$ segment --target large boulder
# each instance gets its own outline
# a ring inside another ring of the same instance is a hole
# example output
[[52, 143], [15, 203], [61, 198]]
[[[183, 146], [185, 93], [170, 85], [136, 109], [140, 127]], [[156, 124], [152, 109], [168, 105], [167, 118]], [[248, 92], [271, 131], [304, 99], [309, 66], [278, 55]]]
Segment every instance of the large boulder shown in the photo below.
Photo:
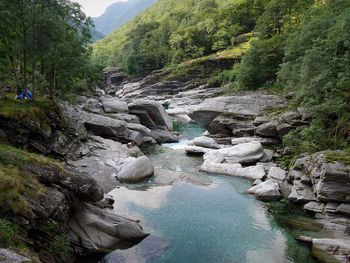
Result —
[[271, 169], [270, 169], [268, 174], [267, 177], [268, 178], [272, 180], [278, 181], [282, 181], [281, 182], [285, 180], [286, 176], [286, 171], [278, 167], [271, 167]]
[[188, 155], [198, 156], [202, 156], [206, 153], [210, 152], [212, 149], [204, 147], [198, 146], [190, 145], [185, 147], [185, 150]]
[[128, 106], [126, 102], [118, 99], [116, 98], [105, 98], [101, 100], [104, 110], [105, 113], [127, 113], [129, 109], [128, 110]]
[[205, 136], [200, 136], [202, 137], [198, 137], [194, 138], [190, 143], [189, 141], [189, 145], [193, 145], [206, 148], [215, 149], [220, 149], [220, 145], [212, 138]]
[[143, 156], [136, 159], [129, 163], [127, 163], [121, 166], [121, 170], [116, 176], [119, 181], [124, 182], [128, 182], [130, 183], [137, 182], [152, 176], [154, 173], [154, 166], [152, 162], [148, 157], [144, 156]]
[[274, 137], [279, 137], [278, 131], [277, 130], [278, 122], [276, 121], [270, 121], [272, 122], [265, 123], [257, 127], [257, 128], [255, 132], [256, 135], [262, 137], [269, 137], [267, 138]]
[[78, 204], [74, 211], [79, 211], [69, 220], [70, 232], [70, 241], [74, 244], [75, 252], [79, 254], [84, 252], [95, 253], [103, 253], [113, 251], [117, 244], [122, 244], [122, 242], [136, 242], [148, 236], [139, 224], [139, 220], [138, 220], [112, 212], [107, 211], [95, 206], [86, 203], [84, 204]]
[[313, 256], [314, 256], [323, 262], [336, 262], [347, 263], [349, 262], [350, 248], [350, 240], [343, 239], [339, 239], [321, 238], [320, 239], [316, 238], [317, 239], [312, 239], [312, 250]]
[[268, 180], [264, 182], [255, 186], [254, 186], [248, 190], [247, 191], [248, 194], [252, 194], [256, 196], [256, 198], [262, 201], [274, 201], [279, 200], [282, 196], [282, 195], [279, 190], [279, 186], [278, 183], [271, 180]]
[[255, 141], [259, 141], [261, 144], [265, 146], [276, 145], [280, 144], [280, 142], [278, 139], [272, 138], [251, 137], [250, 137], [237, 137], [239, 138], [234, 138], [231, 140], [231, 144], [234, 145], [251, 142]]
[[[326, 202], [332, 201], [350, 203], [350, 165], [343, 163], [339, 161], [332, 161], [331, 162], [332, 158], [341, 157], [341, 156], [346, 157], [346, 153], [340, 152], [320, 152], [322, 153], [317, 153], [312, 156], [312, 163], [309, 169], [314, 190], [319, 201]], [[339, 160], [342, 158], [338, 158]]]
[[253, 119], [257, 116], [264, 112], [266, 109], [280, 107], [284, 105], [284, 100], [276, 96], [270, 95], [265, 95], [257, 93], [247, 93], [243, 95], [230, 96], [226, 97], [219, 97], [207, 99], [199, 105], [194, 107], [192, 111], [189, 115], [194, 120], [207, 129], [211, 123], [216, 117], [221, 115], [223, 116], [228, 114], [231, 118], [238, 119]]
[[200, 171], [203, 171], [208, 173], [212, 173], [225, 175], [245, 178], [253, 180], [259, 179], [263, 179], [266, 174], [263, 166], [259, 165], [246, 167], [242, 167], [242, 165], [237, 163], [233, 164], [225, 163], [210, 163], [204, 162], [200, 168]]
[[237, 145], [231, 147], [223, 148], [218, 150], [214, 150], [209, 152], [204, 155], [204, 159], [206, 163], [252, 163], [256, 162], [263, 157], [264, 153], [263, 147], [260, 142], [253, 141], [255, 142], [251, 142]]
[[85, 125], [86, 129], [92, 132], [96, 135], [113, 138], [114, 137], [126, 136], [127, 132], [127, 124], [123, 121], [118, 120], [108, 117], [100, 115], [95, 114], [85, 113], [83, 116], [83, 121]]
[[131, 114], [138, 116], [140, 119], [142, 124], [147, 127], [153, 129], [155, 128], [168, 130], [172, 132], [173, 126], [172, 120], [166, 112], [163, 106], [158, 102], [146, 100], [136, 100], [129, 105], [129, 109]]
[[299, 180], [294, 180], [293, 186], [290, 194], [288, 197], [288, 198], [291, 202], [298, 203], [307, 203], [311, 201], [316, 201], [316, 198], [312, 190], [311, 186], [304, 184]]

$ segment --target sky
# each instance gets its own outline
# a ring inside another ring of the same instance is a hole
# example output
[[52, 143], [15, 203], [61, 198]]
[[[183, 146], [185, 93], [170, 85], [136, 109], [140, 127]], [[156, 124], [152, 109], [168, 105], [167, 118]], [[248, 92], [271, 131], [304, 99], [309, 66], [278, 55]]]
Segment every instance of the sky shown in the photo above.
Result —
[[77, 2], [83, 7], [85, 13], [89, 16], [93, 17], [97, 17], [104, 13], [107, 7], [116, 2], [125, 1], [127, 0], [72, 0], [70, 1]]

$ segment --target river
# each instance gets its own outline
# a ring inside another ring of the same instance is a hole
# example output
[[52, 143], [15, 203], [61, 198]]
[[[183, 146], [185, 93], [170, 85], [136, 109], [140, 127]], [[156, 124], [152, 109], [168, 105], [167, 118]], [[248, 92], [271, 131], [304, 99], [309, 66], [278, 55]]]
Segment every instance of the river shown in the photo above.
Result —
[[230, 262], [248, 262], [252, 263], [265, 262], [293, 262], [297, 263], [316, 262], [311, 256], [309, 248], [297, 242], [291, 234], [295, 231], [270, 212], [270, 206], [257, 200], [253, 197], [244, 193], [251, 186], [251, 182], [243, 179], [212, 175], [198, 172], [198, 167], [202, 162], [202, 157], [190, 157], [185, 154], [183, 149], [187, 141], [202, 134], [203, 130], [195, 124], [182, 124], [177, 123], [176, 127], [182, 131], [183, 139], [178, 143], [166, 144], [149, 148], [143, 150], [154, 162], [156, 169], [155, 176], [151, 179], [132, 186], [128, 185], [121, 186], [110, 193], [116, 199], [115, 210], [141, 219], [141, 223], [151, 236], [132, 248], [123, 250], [117, 250], [109, 255], [101, 262], [132, 262], [139, 263], [148, 262], [152, 263], [165, 262], [183, 263]]

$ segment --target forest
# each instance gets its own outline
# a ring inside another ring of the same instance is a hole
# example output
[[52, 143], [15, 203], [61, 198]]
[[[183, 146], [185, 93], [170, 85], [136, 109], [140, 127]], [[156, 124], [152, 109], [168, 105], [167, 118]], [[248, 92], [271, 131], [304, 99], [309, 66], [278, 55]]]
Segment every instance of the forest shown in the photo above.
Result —
[[19, 88], [30, 87], [35, 94], [64, 97], [70, 94], [82, 92], [99, 76], [100, 70], [90, 59], [91, 48], [89, 48], [92, 24], [92, 20], [83, 13], [79, 4], [64, 0], [53, 1], [37, 0], [30, 1], [24, 0], [0, 1], [0, 79], [3, 85]]

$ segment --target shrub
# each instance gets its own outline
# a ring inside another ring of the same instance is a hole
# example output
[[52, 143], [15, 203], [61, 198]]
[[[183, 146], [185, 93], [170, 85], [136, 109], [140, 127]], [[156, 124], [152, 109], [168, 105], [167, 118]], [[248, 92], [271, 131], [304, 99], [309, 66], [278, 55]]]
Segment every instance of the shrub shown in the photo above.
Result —
[[5, 219], [1, 219], [0, 217], [0, 246], [7, 247], [14, 245], [16, 234], [17, 236], [18, 230], [18, 229], [16, 225], [9, 221]]

